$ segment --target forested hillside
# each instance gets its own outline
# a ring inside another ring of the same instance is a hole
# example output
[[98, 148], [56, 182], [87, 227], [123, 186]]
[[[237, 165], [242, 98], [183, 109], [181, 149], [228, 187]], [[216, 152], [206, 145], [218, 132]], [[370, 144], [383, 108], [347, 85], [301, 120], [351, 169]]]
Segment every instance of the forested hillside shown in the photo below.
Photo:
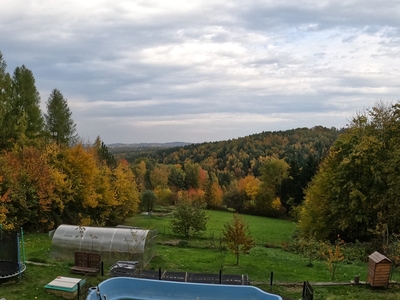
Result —
[[[166, 177], [170, 179], [165, 185], [169, 190], [168, 194], [173, 194], [172, 199], [177, 196], [176, 191], [186, 192], [190, 190], [192, 195], [198, 193], [200, 188], [205, 192], [205, 182], [202, 186], [192, 179], [190, 173], [194, 166], [199, 168], [204, 174], [200, 176], [222, 194], [223, 202], [219, 204], [229, 206], [241, 211], [257, 214], [277, 215], [273, 213], [268, 213], [256, 205], [249, 205], [250, 202], [265, 202], [266, 200], [259, 199], [258, 190], [262, 185], [260, 180], [263, 176], [263, 167], [268, 160], [284, 161], [287, 165], [284, 171], [288, 173], [272, 196], [279, 199], [283, 209], [279, 209], [281, 215], [283, 211], [289, 212], [292, 207], [301, 203], [304, 196], [303, 191], [315, 173], [320, 162], [327, 154], [331, 146], [343, 130], [318, 126], [311, 128], [301, 128], [285, 131], [265, 132], [231, 140], [210, 143], [194, 144], [181, 147], [157, 149], [135, 149], [131, 152], [119, 153], [118, 156], [123, 157], [132, 163], [134, 169], [143, 161], [148, 174], [143, 183], [145, 189], [157, 190], [157, 184], [152, 184], [151, 177], [155, 168], [157, 173], [161, 166], [165, 167]], [[255, 190], [245, 193], [244, 188], [239, 187], [244, 184], [248, 186], [253, 185]], [[137, 173], [137, 177], [141, 176]]]
[[[301, 168], [305, 165], [310, 156], [317, 160], [325, 156], [330, 147], [337, 138], [341, 131], [334, 128], [329, 129], [319, 126], [311, 128], [301, 128], [284, 131], [270, 132], [265, 132], [227, 141], [222, 141], [210, 143], [194, 144], [178, 148], [166, 148], [145, 153], [145, 156], [153, 159], [159, 163], [172, 164], [183, 164], [189, 160], [193, 163], [199, 163], [206, 171], [226, 171], [233, 172], [235, 176], [239, 178], [251, 174], [259, 176], [259, 172], [260, 164], [256, 161], [261, 157], [271, 156], [289, 161], [295, 161]], [[137, 158], [143, 155], [143, 152], [133, 154], [127, 153], [126, 158], [132, 162]]]

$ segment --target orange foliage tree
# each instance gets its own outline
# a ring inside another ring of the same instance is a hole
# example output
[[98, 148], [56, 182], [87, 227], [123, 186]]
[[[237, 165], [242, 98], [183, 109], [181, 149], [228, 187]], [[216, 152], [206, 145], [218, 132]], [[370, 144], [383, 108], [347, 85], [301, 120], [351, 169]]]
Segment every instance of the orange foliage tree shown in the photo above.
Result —
[[215, 176], [210, 176], [210, 177], [207, 181], [204, 192], [204, 201], [208, 209], [209, 208], [218, 208], [222, 206], [223, 197], [223, 193], [222, 189], [218, 183], [218, 181]]
[[237, 214], [234, 213], [232, 223], [225, 223], [223, 231], [224, 241], [226, 242], [228, 247], [236, 257], [236, 264], [239, 265], [239, 259], [241, 254], [248, 254], [249, 252], [255, 245], [254, 241], [249, 232], [248, 226], [245, 221], [244, 218]]
[[94, 147], [85, 147], [80, 144], [69, 148], [60, 146], [54, 143], [37, 147], [20, 145], [0, 154], [0, 222], [9, 228], [22, 226], [27, 230], [49, 230], [63, 223], [82, 225], [112, 225], [120, 223], [134, 212], [138, 211], [139, 198], [134, 175], [127, 161], [121, 161], [113, 168], [107, 165], [106, 161], [99, 159], [98, 152]]

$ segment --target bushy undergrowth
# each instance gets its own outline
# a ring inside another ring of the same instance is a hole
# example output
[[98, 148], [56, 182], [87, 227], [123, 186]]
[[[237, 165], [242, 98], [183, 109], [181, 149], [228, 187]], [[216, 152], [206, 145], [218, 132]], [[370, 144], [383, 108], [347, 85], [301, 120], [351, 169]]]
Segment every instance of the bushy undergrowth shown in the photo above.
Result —
[[400, 235], [394, 235], [393, 233], [393, 235], [389, 237], [383, 245], [382, 248], [383, 248], [383, 252], [390, 258], [395, 266], [399, 266], [400, 264]]
[[[374, 240], [370, 242], [363, 242], [357, 241], [350, 243], [343, 241], [340, 250], [344, 257], [343, 262], [347, 264], [358, 263], [364, 263], [368, 262], [368, 256], [373, 252], [377, 251], [388, 257], [396, 267], [400, 265], [400, 239], [398, 235], [392, 236], [384, 243], [380, 240]], [[321, 250], [327, 245], [332, 245], [331, 241], [318, 241], [312, 238], [299, 237], [295, 235], [291, 241], [282, 243], [282, 249], [286, 251], [296, 253], [308, 258], [311, 265], [313, 260], [325, 260]]]

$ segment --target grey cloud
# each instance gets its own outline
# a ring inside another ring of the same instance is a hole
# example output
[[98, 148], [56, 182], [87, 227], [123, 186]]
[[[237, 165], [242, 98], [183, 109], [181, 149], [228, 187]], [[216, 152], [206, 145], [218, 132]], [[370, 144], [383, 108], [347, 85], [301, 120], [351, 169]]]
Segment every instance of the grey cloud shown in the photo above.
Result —
[[286, 1], [279, 4], [273, 5], [268, 4], [262, 5], [257, 1], [251, 2], [244, 11], [242, 20], [252, 29], [262, 30], [273, 30], [281, 28], [295, 27], [302, 28], [307, 31], [334, 29], [340, 27], [355, 27], [362, 28], [367, 27], [367, 32], [371, 32], [384, 26], [398, 27], [400, 23], [400, 5], [398, 1], [387, 1], [380, 3], [378, 9], [376, 1], [367, 1], [359, 0], [357, 1], [327, 1], [323, 2], [307, 1]]
[[398, 94], [397, 81], [400, 71], [394, 67], [399, 55], [400, 11], [398, 1], [384, 0], [378, 8], [375, 1], [297, 1], [273, 2], [252, 0], [219, 2], [195, 1], [180, 6], [173, 1], [168, 3], [126, 1], [97, 3], [72, 1], [55, 3], [33, 0], [41, 8], [35, 10], [34, 5], [22, 8], [23, 1], [15, 2], [16, 9], [0, 11], [0, 33], [2, 52], [11, 73], [16, 66], [24, 64], [33, 71], [43, 101], [47, 100], [49, 92], [54, 88], [60, 89], [69, 102], [80, 133], [95, 138], [98, 134], [107, 142], [173, 141], [177, 140], [195, 142], [233, 138], [266, 130], [282, 130], [297, 127], [321, 125], [341, 127], [347, 122], [346, 118], [362, 105], [371, 104], [377, 99], [393, 100]]
[[357, 35], [351, 35], [344, 37], [342, 40], [343, 43], [346, 43], [354, 41], [357, 37]]

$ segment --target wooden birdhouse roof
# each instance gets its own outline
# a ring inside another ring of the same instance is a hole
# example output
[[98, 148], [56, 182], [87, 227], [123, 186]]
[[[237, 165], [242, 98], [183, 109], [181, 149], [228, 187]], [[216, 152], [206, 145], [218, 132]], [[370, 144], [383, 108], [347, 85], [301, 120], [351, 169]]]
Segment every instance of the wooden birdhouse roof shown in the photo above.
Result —
[[369, 258], [375, 262], [375, 263], [379, 263], [385, 260], [391, 263], [391, 260], [385, 256], [380, 253], [376, 251], [370, 255], [369, 254]]

